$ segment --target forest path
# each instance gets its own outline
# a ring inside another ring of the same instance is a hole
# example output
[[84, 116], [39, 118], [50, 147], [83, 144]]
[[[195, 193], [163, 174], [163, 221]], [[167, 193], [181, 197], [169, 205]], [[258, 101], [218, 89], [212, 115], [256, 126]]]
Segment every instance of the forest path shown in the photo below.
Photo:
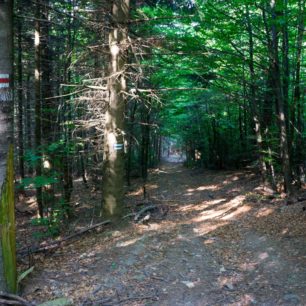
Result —
[[[41, 264], [24, 290], [24, 296], [37, 300], [45, 300], [52, 297], [68, 296], [73, 299], [73, 305], [251, 305], [306, 305], [306, 272], [305, 215], [298, 205], [288, 206], [281, 206], [282, 202], [272, 200], [260, 193], [258, 177], [247, 171], [214, 171], [190, 170], [177, 163], [164, 163], [161, 167], [151, 173], [147, 186], [149, 201], [169, 211], [165, 218], [153, 213], [148, 224], [134, 224], [91, 235], [59, 250]], [[132, 203], [141, 198], [140, 188], [128, 194], [128, 200]]]

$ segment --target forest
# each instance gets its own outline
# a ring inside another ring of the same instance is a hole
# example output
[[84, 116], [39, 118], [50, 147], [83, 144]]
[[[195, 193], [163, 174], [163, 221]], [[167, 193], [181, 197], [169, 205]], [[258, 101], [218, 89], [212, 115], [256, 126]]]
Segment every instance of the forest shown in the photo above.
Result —
[[0, 1], [0, 305], [93, 305], [306, 305], [306, 187], [305, 35], [305, 0], [6, 0]]

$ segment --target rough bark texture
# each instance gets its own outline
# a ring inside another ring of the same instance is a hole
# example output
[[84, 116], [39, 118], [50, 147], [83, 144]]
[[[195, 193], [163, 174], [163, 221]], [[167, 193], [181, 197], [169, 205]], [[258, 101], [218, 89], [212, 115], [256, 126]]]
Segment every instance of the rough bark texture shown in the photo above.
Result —
[[112, 28], [109, 35], [110, 61], [109, 94], [109, 107], [106, 116], [106, 122], [104, 138], [104, 164], [103, 187], [104, 214], [113, 217], [122, 214], [123, 207], [124, 183], [124, 150], [123, 146], [124, 142], [124, 118], [125, 102], [124, 93], [126, 90], [126, 82], [124, 70], [127, 59], [127, 40], [128, 30], [125, 22], [129, 19], [129, 14], [130, 0], [113, 1], [112, 12]]
[[[11, 80], [12, 72], [12, 14], [13, 0], [0, 0], [0, 74], [3, 76], [7, 76], [8, 81]], [[12, 108], [12, 100], [11, 85], [4, 85], [2, 82], [0, 89], [0, 198], [2, 194], [2, 186], [5, 179], [6, 169], [6, 158], [10, 141], [11, 143], [10, 119], [9, 115]], [[5, 291], [6, 287], [6, 284], [4, 276], [4, 270], [2, 250], [3, 251], [1, 243], [0, 242], [0, 291]], [[2, 240], [2, 236], [0, 231], [0, 240]]]

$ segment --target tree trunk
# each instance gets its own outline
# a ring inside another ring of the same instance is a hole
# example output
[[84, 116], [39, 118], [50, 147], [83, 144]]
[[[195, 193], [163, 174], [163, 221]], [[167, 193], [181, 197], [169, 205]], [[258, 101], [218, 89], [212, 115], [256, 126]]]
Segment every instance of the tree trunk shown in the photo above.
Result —
[[[303, 111], [303, 105], [301, 97], [301, 79], [301, 64], [303, 44], [304, 26], [304, 11], [305, 1], [301, 0], [299, 2], [299, 11], [300, 9], [298, 27], [297, 44], [296, 51], [297, 49], [296, 58], [295, 78], [294, 83], [294, 94], [292, 106], [292, 114], [291, 116], [294, 128], [296, 122], [297, 131], [296, 142], [296, 150], [295, 155], [297, 170], [298, 181], [300, 186], [304, 183], [305, 179], [304, 158], [303, 150], [304, 146], [303, 135], [303, 120], [304, 116]], [[297, 120], [295, 120], [295, 109], [297, 109]], [[294, 132], [293, 134], [294, 129], [292, 127], [292, 135], [291, 139], [293, 139]]]
[[12, 126], [10, 123], [12, 120], [11, 115], [13, 108], [12, 90], [11, 90], [13, 71], [13, 2], [12, 0], [2, 0], [0, 3], [0, 89], [0, 199], [1, 197], [0, 206], [0, 291], [15, 291], [16, 287], [16, 279], [15, 250], [14, 193], [13, 186], [13, 160], [12, 149], [10, 156], [10, 171], [6, 173], [6, 159], [9, 145], [12, 141]]
[[142, 138], [141, 147], [141, 169], [142, 177], [144, 184], [146, 183], [148, 174], [149, 154], [150, 154], [149, 150], [150, 150], [150, 110], [149, 110], [145, 107], [144, 106], [143, 113], [143, 124], [141, 127]]
[[22, 23], [20, 19], [19, 18], [17, 25], [18, 34], [17, 32], [18, 48], [17, 64], [18, 70], [18, 144], [19, 148], [18, 152], [19, 166], [19, 173], [21, 178], [23, 179], [25, 175], [24, 164], [24, 138], [23, 113], [24, 115], [23, 108], [23, 80], [22, 57]]
[[[39, 0], [36, 4], [35, 21], [35, 35], [34, 39], [35, 47], [35, 147], [36, 153], [39, 157], [36, 163], [36, 176], [42, 176], [42, 155], [41, 148], [41, 127], [42, 129], [41, 120], [41, 113], [42, 115], [41, 106], [41, 28], [40, 24], [41, 16], [41, 4]], [[41, 218], [43, 217], [43, 208], [42, 187], [36, 187], [36, 194], [38, 207], [38, 211]]]
[[276, 99], [276, 105], [280, 135], [280, 148], [282, 164], [282, 169], [284, 180], [284, 189], [286, 193], [291, 193], [291, 173], [290, 160], [288, 144], [285, 107], [284, 104], [284, 96], [281, 79], [281, 74], [279, 62], [279, 52], [278, 48], [279, 42], [278, 35], [279, 37], [279, 30], [276, 24], [278, 16], [280, 12], [278, 7], [280, 6], [280, 0], [276, 1], [272, 0], [271, 3], [272, 23], [271, 28], [272, 40], [271, 38], [272, 48], [270, 54], [271, 59], [272, 63], [273, 81], [274, 94]]
[[103, 193], [104, 211], [107, 216], [113, 217], [121, 215], [123, 211], [124, 181], [124, 139], [124, 119], [125, 99], [124, 95], [126, 88], [125, 66], [127, 59], [128, 29], [126, 23], [129, 17], [130, 0], [119, 0], [113, 2], [111, 18], [112, 24], [112, 28], [109, 35], [110, 61], [109, 82], [109, 106], [106, 115], [104, 138], [104, 158]]
[[134, 139], [134, 131], [135, 119], [135, 115], [137, 108], [137, 102], [134, 102], [134, 103], [131, 108], [130, 113], [130, 118], [128, 134], [128, 146], [127, 157], [126, 176], [128, 186], [132, 185], [131, 184], [130, 178], [131, 174], [132, 160], [133, 147]]
[[288, 136], [289, 134], [289, 115], [288, 117], [289, 110], [288, 112], [289, 106], [289, 92], [290, 74], [289, 51], [289, 45], [288, 22], [288, 0], [283, 0], [283, 11], [282, 18], [286, 21], [283, 23], [282, 30], [282, 60], [283, 72], [282, 76], [283, 96], [284, 110], [285, 116], [286, 130]]
[[254, 52], [253, 31], [248, 7], [246, 4], [246, 9], [247, 29], [249, 37], [249, 63], [250, 79], [251, 77], [250, 84], [250, 104], [255, 130], [257, 147], [258, 151], [260, 166], [260, 170], [263, 182], [266, 182], [266, 175], [267, 169], [263, 154], [263, 142], [261, 128], [261, 120], [260, 122], [258, 107], [256, 99], [256, 88], [255, 81], [254, 58]]

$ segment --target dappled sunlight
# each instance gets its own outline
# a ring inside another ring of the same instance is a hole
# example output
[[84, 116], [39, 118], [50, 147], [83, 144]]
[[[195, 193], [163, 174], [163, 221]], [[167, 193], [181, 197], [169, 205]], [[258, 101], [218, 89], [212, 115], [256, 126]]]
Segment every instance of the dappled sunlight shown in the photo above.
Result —
[[[237, 196], [231, 200], [223, 204], [216, 207], [213, 206], [211, 209], [203, 211], [199, 215], [194, 218], [193, 219], [194, 222], [200, 222], [216, 218], [225, 219], [223, 220], [231, 219], [238, 216], [251, 210], [251, 207], [247, 206], [243, 206], [238, 209], [238, 206], [240, 206], [245, 198], [245, 196], [240, 195], [238, 196]], [[224, 199], [219, 199], [217, 200], [212, 201], [209, 203], [216, 201], [214, 204], [222, 203], [222, 201], [227, 201]], [[235, 209], [235, 211], [232, 210]]]
[[[143, 186], [139, 186], [138, 188], [134, 190], [127, 193], [127, 196], [143, 196]], [[146, 189], [147, 191], [151, 191], [155, 189], [157, 189], [160, 187], [156, 184], [146, 184]]]
[[269, 208], [266, 207], [259, 209], [259, 211], [255, 213], [255, 215], [257, 218], [266, 217], [270, 215], [275, 212], [275, 209], [273, 208]]
[[120, 248], [122, 247], [126, 247], [136, 243], [138, 241], [142, 239], [144, 237], [137, 237], [139, 238], [135, 238], [120, 242], [119, 241], [116, 245], [116, 247]]
[[210, 206], [218, 204], [227, 200], [224, 198], [220, 198], [222, 199], [218, 199], [210, 201], [205, 201], [201, 203], [197, 204], [193, 204], [182, 206], [177, 208], [176, 211], [181, 212], [182, 212], [201, 211], [210, 207]]
[[213, 219], [219, 217], [223, 215], [227, 210], [220, 210], [218, 211], [213, 209], [213, 210], [203, 212], [198, 216], [192, 219], [195, 222], [200, 222]]
[[262, 261], [267, 259], [269, 256], [270, 255], [266, 252], [263, 252], [258, 255], [258, 259]]
[[257, 264], [258, 263], [252, 262], [246, 262], [242, 263], [239, 267], [242, 271], [248, 271], [250, 272], [256, 270]]
[[243, 205], [239, 207], [232, 212], [227, 214], [227, 215], [221, 218], [221, 219], [226, 220], [235, 219], [240, 216], [245, 214], [252, 210], [252, 208], [251, 206]]
[[210, 190], [214, 191], [219, 189], [221, 187], [218, 185], [209, 185], [207, 186], [202, 186], [195, 188], [191, 188], [187, 189], [187, 192], [192, 192], [201, 191]]
[[212, 232], [219, 228], [224, 226], [228, 224], [230, 222], [226, 221], [210, 222], [205, 222], [199, 221], [196, 219], [192, 219], [192, 221], [197, 222], [199, 222], [199, 224], [193, 229], [194, 233], [198, 236], [202, 236]]
[[253, 294], [243, 294], [240, 298], [235, 305], [249, 305], [256, 304], [256, 300]]

